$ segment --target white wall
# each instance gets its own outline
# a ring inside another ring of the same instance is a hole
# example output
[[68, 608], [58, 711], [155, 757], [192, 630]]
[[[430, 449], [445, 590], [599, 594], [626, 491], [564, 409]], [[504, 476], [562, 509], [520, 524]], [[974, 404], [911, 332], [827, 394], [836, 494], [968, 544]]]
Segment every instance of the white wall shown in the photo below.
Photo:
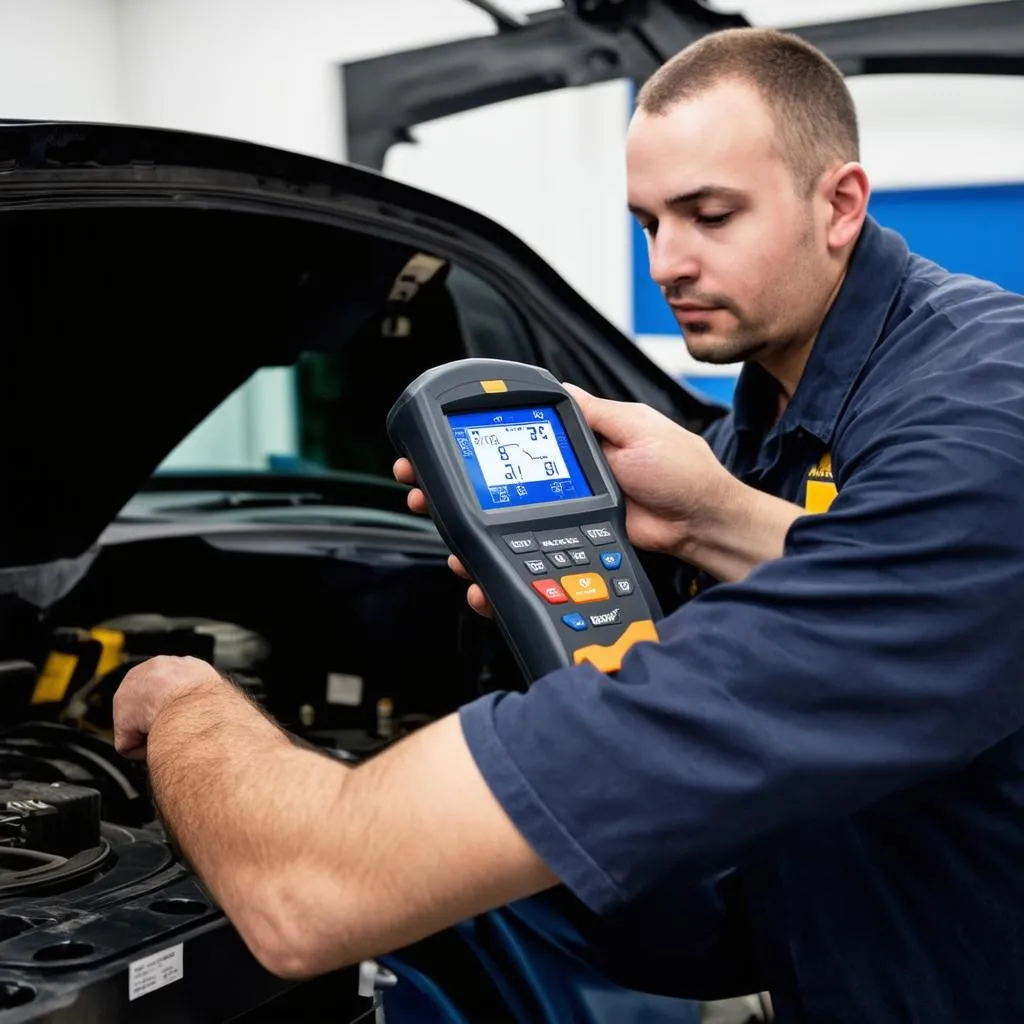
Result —
[[117, 32], [116, 27], [117, 0], [0, 0], [0, 119], [57, 119], [115, 121], [118, 116]]

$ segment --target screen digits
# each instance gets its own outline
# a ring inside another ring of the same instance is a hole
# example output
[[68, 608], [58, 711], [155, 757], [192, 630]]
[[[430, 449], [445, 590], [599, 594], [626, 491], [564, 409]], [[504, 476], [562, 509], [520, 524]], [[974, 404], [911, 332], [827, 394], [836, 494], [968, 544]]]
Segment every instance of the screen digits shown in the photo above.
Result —
[[547, 423], [539, 422], [535, 424], [496, 425], [488, 428], [473, 428], [467, 431], [476, 453], [484, 479], [489, 487], [505, 483], [530, 482], [570, 477], [552, 431]]
[[481, 507], [489, 509], [570, 499], [588, 496], [592, 494], [556, 410], [550, 406], [522, 409], [507, 409], [450, 415], [449, 422]]

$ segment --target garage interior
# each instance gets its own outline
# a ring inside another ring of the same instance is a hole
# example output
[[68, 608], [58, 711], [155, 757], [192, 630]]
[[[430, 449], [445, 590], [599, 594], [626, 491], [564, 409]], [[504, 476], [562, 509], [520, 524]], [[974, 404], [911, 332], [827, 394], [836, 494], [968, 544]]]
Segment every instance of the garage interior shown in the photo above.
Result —
[[[537, 362], [618, 398], [641, 392], [695, 430], [728, 412], [740, 367], [697, 363], [649, 271], [644, 231], [626, 212], [622, 146], [637, 88], [668, 57], [699, 36], [744, 23], [789, 29], [823, 48], [848, 77], [861, 122], [863, 161], [872, 174], [871, 214], [941, 265], [1024, 293], [1024, 2], [874, 0], [382, 0], [0, 0], [0, 265], [11, 360], [0, 382], [0, 478], [16, 500], [0, 513], [0, 786], [8, 801], [0, 825], [0, 1024], [385, 1021], [457, 1024], [570, 1021], [540, 995], [558, 979], [490, 919], [442, 934], [401, 953], [301, 983], [273, 977], [256, 962], [160, 828], [142, 767], [117, 756], [112, 743], [112, 696], [129, 668], [154, 654], [197, 655], [225, 670], [298, 741], [354, 764], [486, 691], [522, 686], [516, 663], [494, 627], [469, 610], [436, 532], [409, 515], [382, 423], [402, 387], [429, 366], [468, 354]], [[743, 1024], [774, 1020], [770, 993], [750, 992], [616, 1017], [613, 998], [579, 1024], [634, 1020]], [[665, 608], [684, 600], [689, 580], [655, 557], [646, 566]], [[235, 142], [294, 156], [243, 172]], [[451, 202], [474, 213], [464, 233], [443, 230]], [[334, 164], [363, 169], [355, 200]], [[217, 176], [201, 181], [185, 154], [197, 152]], [[204, 148], [177, 147], [176, 132], [214, 140]], [[68, 788], [56, 810], [39, 811], [55, 784]], [[47, 194], [32, 182], [52, 168]], [[413, 624], [397, 643], [394, 623]]]

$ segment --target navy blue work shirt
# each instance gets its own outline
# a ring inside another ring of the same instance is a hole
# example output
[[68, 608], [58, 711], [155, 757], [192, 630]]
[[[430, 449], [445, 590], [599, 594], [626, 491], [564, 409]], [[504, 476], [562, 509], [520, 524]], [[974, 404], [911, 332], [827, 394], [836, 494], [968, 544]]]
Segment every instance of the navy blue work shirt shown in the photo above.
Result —
[[490, 694], [462, 708], [460, 721], [475, 760], [506, 813], [572, 894], [601, 918], [667, 901], [657, 895], [721, 881], [720, 915], [694, 915], [694, 954], [709, 978], [742, 963], [752, 970], [735, 985], [770, 989], [780, 1022], [1001, 1024], [1024, 1016], [1024, 299], [911, 255], [901, 238], [869, 219], [791, 403], [777, 423], [772, 382], [754, 366], [743, 368], [733, 411], [709, 435], [718, 456], [738, 477], [807, 509], [788, 531], [783, 556], [757, 567], [742, 582], [714, 584], [659, 622], [660, 642], [635, 646], [614, 678], [586, 665], [554, 672], [523, 693]]

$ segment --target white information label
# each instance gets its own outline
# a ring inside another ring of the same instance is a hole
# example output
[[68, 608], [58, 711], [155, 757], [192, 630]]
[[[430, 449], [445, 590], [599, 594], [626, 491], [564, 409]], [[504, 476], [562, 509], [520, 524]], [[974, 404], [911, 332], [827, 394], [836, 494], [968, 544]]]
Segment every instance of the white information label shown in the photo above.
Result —
[[183, 945], [179, 944], [131, 963], [129, 970], [129, 999], [133, 1000], [179, 980], [183, 977]]
[[329, 673], [327, 679], [327, 703], [337, 705], [357, 706], [362, 702], [363, 688], [363, 677], [344, 673]]

